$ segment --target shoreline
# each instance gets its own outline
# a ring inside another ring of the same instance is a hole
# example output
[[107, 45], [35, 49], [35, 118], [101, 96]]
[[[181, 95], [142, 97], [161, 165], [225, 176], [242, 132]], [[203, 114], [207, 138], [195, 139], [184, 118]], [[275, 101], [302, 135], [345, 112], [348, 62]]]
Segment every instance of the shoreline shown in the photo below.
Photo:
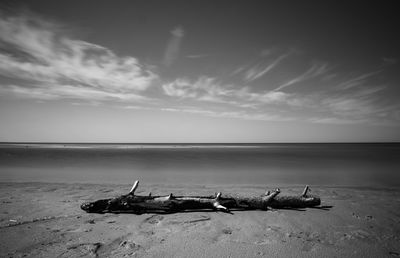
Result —
[[[196, 189], [216, 189], [214, 188], [229, 189], [233, 188], [242, 189], [247, 189], [251, 188], [255, 189], [278, 188], [286, 189], [293, 188], [305, 188], [304, 184], [297, 183], [293, 184], [286, 183], [284, 184], [275, 183], [267, 184], [251, 184], [247, 183], [227, 184], [216, 183], [210, 184], [209, 183], [205, 184], [193, 183], [189, 182], [185, 183], [181, 182], [177, 183], [172, 183], [168, 182], [164, 183], [154, 182], [144, 182], [140, 181], [141, 188], [148, 186], [152, 187], [171, 188], [181, 188], [188, 187]], [[116, 187], [129, 190], [135, 180], [132, 180], [132, 184], [127, 182], [126, 184], [109, 182], [110, 183], [95, 182], [69, 181], [71, 182], [47, 181], [0, 181], [0, 185], [16, 184], [19, 185], [27, 185], [31, 184], [44, 185], [48, 184], [51, 185], [81, 185], [99, 187]], [[400, 191], [400, 186], [378, 185], [351, 185], [317, 184], [306, 184], [312, 188], [327, 189], [345, 189], [360, 190], [383, 191]]]
[[17, 148], [40, 149], [115, 149], [187, 149], [207, 149], [218, 148], [225, 149], [234, 148], [232, 149], [243, 148], [243, 149], [250, 148], [289, 147], [314, 146], [316, 147], [326, 145], [378, 145], [399, 146], [400, 142], [298, 142], [254, 143], [73, 143], [53, 142], [55, 143], [47, 142], [0, 142], [0, 148]]

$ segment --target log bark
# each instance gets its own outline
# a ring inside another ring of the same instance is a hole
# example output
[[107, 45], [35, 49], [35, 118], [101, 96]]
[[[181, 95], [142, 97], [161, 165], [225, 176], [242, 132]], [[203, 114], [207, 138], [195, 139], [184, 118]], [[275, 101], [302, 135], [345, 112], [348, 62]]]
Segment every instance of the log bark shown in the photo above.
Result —
[[298, 196], [280, 196], [280, 190], [268, 191], [264, 195], [253, 197], [236, 197], [227, 195], [223, 197], [220, 192], [214, 196], [175, 196], [172, 194], [164, 196], [151, 196], [153, 195], [143, 196], [135, 195], [135, 190], [137, 189], [139, 181], [136, 181], [129, 193], [115, 198], [103, 199], [92, 202], [87, 202], [82, 204], [80, 208], [89, 213], [131, 213], [135, 214], [152, 213], [172, 213], [190, 211], [202, 211], [211, 210], [229, 212], [232, 210], [266, 210], [269, 208], [302, 208], [319, 206], [321, 202], [318, 196], [308, 195], [309, 189], [307, 185], [302, 194]]

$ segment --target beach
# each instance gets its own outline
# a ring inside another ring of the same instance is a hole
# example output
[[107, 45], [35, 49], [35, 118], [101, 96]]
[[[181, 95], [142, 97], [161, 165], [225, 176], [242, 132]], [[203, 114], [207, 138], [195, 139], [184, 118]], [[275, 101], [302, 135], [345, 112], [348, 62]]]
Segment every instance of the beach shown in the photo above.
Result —
[[[400, 257], [400, 229], [399, 144], [269, 144], [201, 145], [79, 144], [0, 144], [0, 257], [279, 257]], [[223, 195], [261, 196], [268, 190], [281, 189], [280, 195], [300, 195], [305, 185], [309, 185], [313, 194], [322, 198], [321, 208], [253, 210], [249, 211], [235, 211], [231, 214], [213, 211], [189, 212], [170, 214], [103, 214], [87, 213], [80, 208], [81, 203], [107, 198], [113, 198], [129, 192], [135, 179], [141, 182], [135, 194], [142, 195], [194, 195], [209, 196], [221, 191]]]
[[[385, 188], [311, 186], [312, 193], [321, 197], [323, 209], [310, 208], [294, 210], [286, 209], [262, 211], [236, 211], [232, 214], [211, 211], [168, 214], [89, 214], [80, 209], [80, 203], [99, 199], [115, 197], [128, 192], [131, 186], [126, 184], [83, 184], [35, 183], [0, 183], [1, 201], [0, 224], [0, 257], [211, 257], [396, 257], [400, 255], [400, 191], [395, 188]], [[209, 195], [219, 191], [247, 196], [261, 195], [266, 190], [260, 187], [234, 186], [169, 185], [142, 183], [135, 194], [146, 195], [150, 192], [155, 195], [174, 193], [183, 194]], [[296, 195], [301, 193], [302, 186], [281, 187], [282, 195]]]

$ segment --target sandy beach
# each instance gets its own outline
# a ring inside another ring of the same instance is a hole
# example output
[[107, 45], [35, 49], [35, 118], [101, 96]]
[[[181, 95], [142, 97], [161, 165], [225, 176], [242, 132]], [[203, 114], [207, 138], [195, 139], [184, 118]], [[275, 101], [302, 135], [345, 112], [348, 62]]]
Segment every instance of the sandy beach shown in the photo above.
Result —
[[[89, 214], [80, 209], [81, 202], [118, 196], [129, 190], [130, 185], [30, 183], [0, 183], [1, 206], [0, 211], [0, 257], [210, 257], [400, 257], [400, 189], [392, 189], [311, 186], [312, 193], [321, 197], [322, 203], [327, 209], [308, 208], [301, 210], [235, 211], [233, 215], [219, 212], [193, 212], [162, 215], [158, 214]], [[266, 190], [261, 187], [243, 186], [239, 187], [223, 186], [179, 185], [151, 185], [141, 184], [136, 194], [167, 194], [171, 192], [178, 194], [193, 194], [208, 195], [218, 191], [246, 195], [260, 195]], [[292, 195], [299, 194], [302, 190], [302, 186], [282, 187], [282, 194]]]

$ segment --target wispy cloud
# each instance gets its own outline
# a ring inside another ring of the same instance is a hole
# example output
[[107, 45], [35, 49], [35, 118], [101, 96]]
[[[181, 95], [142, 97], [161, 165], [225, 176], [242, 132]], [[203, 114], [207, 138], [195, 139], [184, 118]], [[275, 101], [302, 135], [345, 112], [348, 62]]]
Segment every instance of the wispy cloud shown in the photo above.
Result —
[[385, 66], [386, 65], [393, 65], [397, 64], [398, 60], [396, 58], [390, 57], [386, 57], [382, 58], [382, 60]]
[[188, 113], [207, 116], [211, 117], [222, 118], [230, 118], [247, 120], [262, 121], [291, 121], [295, 119], [285, 116], [281, 116], [277, 114], [270, 114], [265, 112], [261, 113], [251, 113], [244, 111], [218, 111], [202, 109], [186, 108], [187, 109], [171, 108], [163, 108], [162, 111], [171, 112], [177, 112]]
[[240, 100], [245, 101], [252, 102], [253, 104], [257, 103], [258, 104], [265, 104], [278, 103], [286, 101], [289, 97], [289, 94], [282, 92], [277, 91], [257, 92], [252, 92], [250, 91], [250, 87], [245, 87], [238, 90], [234, 91], [233, 95], [239, 98]]
[[4, 95], [11, 94], [21, 98], [32, 98], [45, 100], [68, 99], [76, 99], [92, 101], [103, 101], [114, 100], [132, 102], [145, 102], [151, 101], [151, 99], [134, 93], [130, 93], [126, 92], [122, 93], [105, 91], [104, 90], [88, 87], [81, 87], [74, 85], [69, 85], [40, 84], [36, 85], [33, 85], [33, 87], [28, 87], [16, 85], [4, 85], [0, 86], [0, 94]]
[[289, 101], [289, 94], [277, 91], [257, 92], [252, 92], [250, 87], [239, 87], [219, 82], [216, 78], [201, 76], [197, 80], [179, 79], [173, 81], [162, 86], [165, 94], [172, 97], [177, 97], [181, 99], [190, 99], [198, 101], [204, 101], [218, 103], [228, 104], [232, 106], [244, 108], [253, 108], [257, 106], [268, 104], [277, 104]]
[[318, 113], [324, 113], [326, 117], [321, 117], [309, 120], [312, 122], [323, 123], [340, 123], [344, 124], [365, 123], [376, 123], [383, 120], [381, 118], [388, 119], [392, 112], [400, 107], [397, 105], [389, 105], [380, 99], [379, 92], [384, 90], [386, 86], [374, 86], [374, 87], [343, 90], [339, 90], [335, 87], [330, 93], [324, 92], [313, 95], [313, 103], [314, 109], [318, 109]]
[[322, 101], [322, 105], [325, 106], [332, 111], [332, 112], [341, 116], [360, 116], [369, 115], [376, 112], [373, 103], [372, 105], [372, 100], [367, 98], [363, 99], [358, 99], [347, 96], [340, 97], [328, 98]]
[[[162, 85], [163, 92], [170, 97], [194, 101], [198, 107], [204, 101], [216, 104], [223, 104], [228, 111], [213, 110], [211, 105], [207, 106], [206, 112], [199, 112], [203, 109], [184, 109], [174, 108], [176, 112], [184, 112], [216, 117], [229, 117], [241, 119], [267, 121], [274, 119], [281, 122], [286, 117], [291, 120], [297, 119], [314, 123], [346, 123], [350, 124], [359, 123], [375, 123], [383, 117], [390, 120], [398, 106], [391, 106], [381, 100], [382, 92], [386, 89], [386, 85], [370, 85], [367, 80], [372, 74], [366, 74], [345, 81], [349, 83], [359, 82], [358, 87], [337, 87], [334, 81], [319, 80], [315, 77], [326, 76], [328, 69], [327, 64], [319, 63], [309, 68], [306, 72], [283, 84], [274, 90], [261, 90], [255, 91], [254, 87], [231, 84], [227, 84], [217, 78], [202, 76], [194, 80], [181, 78]], [[309, 80], [316, 86], [321, 84], [330, 83], [321, 87], [313, 87], [313, 91], [299, 90], [289, 93], [280, 90], [284, 88], [305, 80]], [[277, 116], [270, 115], [273, 109]], [[338, 80], [339, 74], [332, 79]]]
[[265, 67], [261, 69], [260, 68], [259, 66], [255, 66], [246, 71], [245, 77], [246, 81], [250, 82], [255, 80], [263, 76], [267, 73], [273, 69], [283, 60], [288, 57], [291, 53], [292, 52], [288, 52], [288, 53], [283, 54], [278, 57], [270, 63]]
[[348, 89], [361, 85], [365, 84], [368, 79], [382, 72], [382, 70], [379, 70], [371, 72], [362, 74], [352, 78], [340, 83], [340, 84], [336, 86], [339, 89], [345, 90]]
[[169, 66], [173, 64], [178, 57], [180, 52], [181, 43], [183, 39], [184, 35], [184, 31], [182, 27], [178, 26], [171, 31], [171, 35], [166, 47], [164, 54], [164, 58], [163, 62], [165, 66]]
[[210, 56], [207, 54], [194, 54], [190, 55], [187, 55], [184, 57], [192, 59], [204, 58]]
[[231, 94], [232, 90], [227, 87], [227, 85], [222, 85], [218, 82], [216, 78], [209, 77], [205, 76], [201, 76], [196, 80], [192, 80], [181, 78], [175, 80], [169, 83], [166, 83], [162, 85], [165, 94], [169, 96], [183, 98], [191, 98], [199, 100], [211, 101], [218, 102], [223, 102], [223, 97]]
[[[234, 118], [246, 120], [267, 121], [292, 121], [296, 120], [307, 121], [313, 123], [336, 124], [374, 124], [385, 123], [397, 120], [394, 116], [398, 115], [399, 105], [388, 105], [379, 101], [380, 99], [377, 95], [386, 88], [383, 86], [376, 86], [367, 89], [363, 88], [353, 91], [335, 91], [314, 93], [309, 95], [299, 94], [290, 94], [283, 92], [275, 91], [255, 93], [250, 91], [250, 87], [238, 89], [231, 89], [225, 92], [221, 91], [222, 95], [216, 94], [215, 99], [210, 99], [207, 101], [218, 103], [221, 99], [235, 107], [235, 110], [226, 106], [227, 110], [213, 110], [211, 105], [207, 108], [171, 108], [163, 109], [164, 111], [189, 113], [214, 117]], [[203, 100], [194, 92], [182, 95], [199, 101]]]
[[24, 86], [28, 84], [22, 82], [18, 85], [3, 87], [2, 92], [7, 92], [23, 95], [28, 95], [28, 91], [38, 98], [67, 98], [72, 97], [84, 99], [105, 99], [110, 98], [124, 100], [142, 99], [141, 93], [148, 88], [157, 77], [154, 73], [147, 69], [135, 58], [130, 56], [120, 57], [107, 48], [87, 42], [66, 37], [58, 25], [30, 13], [24, 13], [17, 16], [9, 16], [2, 14], [0, 20], [0, 42], [1, 46], [0, 55], [0, 74], [13, 79], [29, 82], [29, 87]]
[[143, 106], [133, 105], [128, 105], [126, 106], [117, 106], [117, 108], [127, 109], [134, 110], [150, 110], [153, 108]]
[[325, 74], [328, 70], [328, 64], [326, 63], [314, 63], [307, 71], [300, 75], [282, 84], [276, 88], [275, 87], [274, 91], [278, 91], [282, 90], [282, 89], [296, 84], [306, 80], [309, 79]]
[[313, 123], [326, 124], [360, 124], [368, 122], [368, 120], [366, 119], [351, 119], [332, 117], [321, 117], [317, 118], [312, 118], [308, 120]]

